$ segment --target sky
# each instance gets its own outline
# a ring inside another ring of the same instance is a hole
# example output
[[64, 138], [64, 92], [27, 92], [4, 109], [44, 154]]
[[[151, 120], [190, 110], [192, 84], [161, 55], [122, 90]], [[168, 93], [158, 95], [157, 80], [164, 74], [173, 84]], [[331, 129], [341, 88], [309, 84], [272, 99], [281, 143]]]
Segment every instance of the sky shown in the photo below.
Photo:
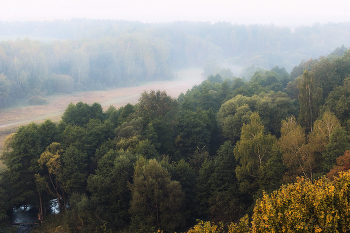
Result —
[[63, 19], [79, 18], [100, 19], [126, 20], [139, 21], [147, 23], [158, 22], [170, 22], [179, 20], [212, 22], [225, 21], [241, 24], [270, 24], [288, 26], [292, 26], [311, 25], [317, 22], [324, 24], [330, 22], [336, 23], [350, 21], [350, 1], [346, 0], [240, 0], [130, 0], [32, 0], [7, 0], [1, 2], [0, 13], [0, 21], [27, 20], [40, 20]]

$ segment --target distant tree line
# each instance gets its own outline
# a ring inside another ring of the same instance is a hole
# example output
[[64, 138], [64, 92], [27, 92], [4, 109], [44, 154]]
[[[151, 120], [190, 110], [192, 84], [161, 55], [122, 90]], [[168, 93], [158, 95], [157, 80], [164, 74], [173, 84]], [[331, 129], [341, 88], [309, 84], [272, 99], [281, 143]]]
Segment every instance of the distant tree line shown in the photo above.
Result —
[[[224, 79], [219, 75], [211, 76], [205, 81], [175, 99], [160, 91], [143, 92], [137, 105], [128, 104], [118, 109], [112, 106], [104, 113], [100, 104], [89, 105], [82, 103], [70, 104], [65, 111], [60, 122], [56, 124], [48, 120], [41, 124], [32, 123], [21, 127], [6, 139], [2, 158], [7, 167], [0, 175], [0, 218], [6, 223], [6, 210], [10, 210], [14, 205], [33, 204], [48, 223], [33, 231], [48, 230], [66, 232], [126, 232], [186, 231], [196, 223], [196, 219], [203, 219], [189, 232], [204, 232], [199, 229], [221, 229], [234, 232], [279, 232], [279, 226], [286, 230], [311, 232], [333, 226], [340, 232], [348, 231], [347, 210], [349, 175], [340, 173], [349, 169], [350, 159], [349, 115], [347, 111], [350, 71], [350, 51], [346, 50], [344, 55], [303, 62], [289, 74], [284, 68], [275, 67], [268, 71], [256, 72], [248, 82], [240, 78]], [[51, 199], [56, 199], [62, 213], [51, 219], [46, 213]], [[327, 212], [330, 207], [333, 212]]]
[[[264, 69], [269, 70], [275, 66], [285, 67], [288, 72], [303, 59], [306, 61], [329, 53], [337, 47], [340, 47], [332, 54], [332, 58], [341, 57], [347, 48], [341, 45], [349, 46], [350, 28], [348, 23], [330, 24], [316, 24], [311, 27], [297, 27], [293, 32], [289, 29], [270, 25], [240, 25], [223, 22], [213, 24], [198, 22], [177, 22], [162, 24], [145, 24], [137, 22], [101, 20], [73, 19], [67, 20], [16, 22], [0, 22], [0, 35], [5, 38], [28, 37], [24, 39], [0, 41], [0, 107], [5, 107], [14, 104], [16, 100], [36, 96], [43, 96], [54, 93], [70, 93], [77, 90], [102, 89], [107, 87], [136, 85], [148, 81], [169, 79], [173, 76], [172, 72], [176, 69], [192, 66], [203, 66], [205, 76], [219, 73], [223, 78], [227, 78], [239, 75], [241, 68], [249, 67], [242, 74], [245, 78], [249, 78], [257, 71]], [[34, 39], [42, 39], [41, 42]], [[231, 68], [232, 72], [225, 68]]]

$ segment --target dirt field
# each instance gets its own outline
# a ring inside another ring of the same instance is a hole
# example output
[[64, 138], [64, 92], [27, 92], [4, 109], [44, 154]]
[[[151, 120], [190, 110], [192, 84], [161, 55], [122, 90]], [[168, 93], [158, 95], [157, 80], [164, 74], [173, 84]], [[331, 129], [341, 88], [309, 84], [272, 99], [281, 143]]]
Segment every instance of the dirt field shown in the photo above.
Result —
[[79, 93], [54, 95], [46, 97], [48, 104], [44, 105], [32, 106], [16, 107], [0, 110], [0, 152], [3, 148], [3, 142], [9, 134], [16, 131], [19, 126], [27, 124], [31, 122], [41, 123], [48, 119], [50, 119], [55, 122], [59, 121], [61, 116], [66, 108], [71, 102], [75, 104], [80, 101], [90, 104], [95, 102], [100, 103], [105, 111], [111, 105], [115, 106], [117, 109], [129, 103], [133, 104], [137, 103], [141, 93], [144, 91], [155, 90], [164, 90], [172, 97], [177, 98], [180, 93], [192, 88], [193, 85], [200, 84], [203, 80], [202, 75], [201, 77], [202, 70], [197, 68], [181, 70], [176, 72], [177, 79], [173, 81], [156, 82], [144, 84], [138, 87], [118, 88], [105, 91], [77, 92]]

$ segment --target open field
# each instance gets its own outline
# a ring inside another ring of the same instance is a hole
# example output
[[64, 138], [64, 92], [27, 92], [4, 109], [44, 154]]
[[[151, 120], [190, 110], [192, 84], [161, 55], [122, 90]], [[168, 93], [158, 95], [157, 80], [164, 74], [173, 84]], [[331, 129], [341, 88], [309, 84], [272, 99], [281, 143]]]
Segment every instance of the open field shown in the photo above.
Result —
[[129, 103], [133, 104], [137, 103], [141, 93], [152, 89], [157, 90], [164, 90], [172, 97], [177, 98], [180, 93], [192, 88], [193, 85], [199, 84], [203, 81], [203, 77], [201, 76], [202, 70], [198, 68], [188, 69], [180, 70], [176, 72], [177, 79], [170, 81], [163, 81], [147, 83], [137, 87], [118, 88], [105, 91], [99, 91], [79, 92], [71, 94], [65, 94], [53, 95], [45, 97], [49, 103], [45, 105], [30, 106], [14, 107], [0, 110], [0, 152], [3, 148], [3, 142], [10, 133], [16, 132], [17, 128], [22, 125], [25, 125], [31, 122], [41, 123], [48, 119], [50, 119], [55, 122], [59, 121], [61, 116], [66, 108], [71, 102], [75, 104], [80, 101], [85, 103], [92, 104], [95, 102], [100, 103], [106, 111], [110, 105], [114, 105], [117, 109]]

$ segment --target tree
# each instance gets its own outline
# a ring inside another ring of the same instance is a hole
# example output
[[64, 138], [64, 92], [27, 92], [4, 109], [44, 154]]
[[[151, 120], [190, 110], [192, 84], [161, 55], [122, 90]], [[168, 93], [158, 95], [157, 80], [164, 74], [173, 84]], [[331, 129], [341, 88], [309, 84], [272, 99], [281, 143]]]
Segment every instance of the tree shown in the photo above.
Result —
[[239, 95], [225, 102], [221, 107], [218, 113], [218, 122], [221, 127], [224, 136], [234, 144], [239, 139], [243, 123], [247, 124], [250, 116], [253, 112], [258, 112], [261, 120], [264, 125], [270, 133], [276, 136], [280, 136], [281, 121], [289, 116], [297, 113], [294, 101], [291, 100], [285, 93], [279, 92], [275, 93], [271, 92], [267, 94], [263, 93], [249, 97]]
[[84, 84], [88, 81], [90, 68], [90, 61], [89, 56], [82, 48], [74, 51], [73, 51], [71, 59], [72, 65], [71, 73], [73, 78], [75, 79], [75, 83], [80, 84]]
[[117, 145], [117, 149], [130, 150], [134, 150], [141, 140], [141, 136], [143, 128], [143, 118], [139, 117], [126, 122], [125, 122], [121, 125], [115, 129], [115, 140]]
[[209, 147], [211, 140], [212, 123], [208, 116], [208, 111], [198, 110], [194, 112], [190, 110], [185, 110], [180, 112], [177, 118], [175, 127], [177, 136], [175, 140], [176, 147], [180, 152], [181, 158], [185, 158], [192, 154], [199, 148], [204, 148], [209, 149]]
[[342, 156], [340, 156], [336, 159], [336, 163], [333, 167], [327, 174], [328, 179], [333, 180], [335, 176], [336, 177], [339, 177], [339, 173], [344, 171], [348, 171], [350, 168], [350, 151], [347, 150]]
[[139, 103], [138, 114], [148, 121], [158, 117], [163, 116], [167, 113], [172, 110], [174, 110], [177, 105], [177, 103], [174, 99], [167, 95], [168, 94], [164, 91], [159, 91], [150, 90], [150, 92], [149, 93], [145, 91], [142, 93], [140, 98], [139, 99]]
[[257, 201], [252, 218], [252, 224], [251, 231], [254, 232], [346, 232], [350, 231], [349, 224], [350, 215], [348, 198], [350, 197], [349, 180], [350, 182], [350, 172], [340, 174], [339, 178], [335, 178], [333, 182], [324, 177], [320, 179], [312, 181], [308, 179], [300, 178], [294, 183], [282, 186], [279, 190], [275, 191], [269, 195], [265, 194], [261, 199]]
[[10, 93], [10, 90], [11, 84], [6, 76], [2, 73], [0, 73], [0, 107], [6, 107], [9, 97]]
[[26, 126], [22, 126], [18, 129], [17, 133], [10, 136], [6, 143], [6, 148], [3, 154], [4, 163], [5, 163], [8, 169], [9, 176], [9, 181], [11, 184], [11, 195], [12, 199], [10, 201], [13, 205], [23, 203], [36, 203], [37, 200], [36, 195], [35, 173], [36, 175], [40, 169], [38, 162], [37, 162], [44, 149], [41, 145], [41, 136], [39, 133], [39, 125], [32, 123]]
[[340, 126], [339, 122], [335, 115], [328, 111], [323, 113], [323, 114], [321, 119], [316, 120], [313, 127], [313, 131], [308, 135], [308, 143], [307, 147], [309, 151], [308, 153], [311, 153], [314, 158], [314, 162], [313, 167], [314, 172], [319, 172], [320, 175], [322, 171], [321, 165], [325, 156], [326, 148], [330, 141], [330, 138], [335, 128]]
[[227, 101], [223, 104], [222, 104], [220, 109], [218, 113], [218, 123], [222, 130], [225, 137], [233, 143], [239, 140], [240, 135], [243, 124], [249, 122], [249, 118], [252, 112], [247, 103], [249, 98], [241, 95], [238, 95], [232, 99]]
[[65, 151], [62, 155], [62, 173], [59, 177], [59, 181], [63, 184], [63, 188], [65, 192], [69, 194], [76, 193], [84, 193], [86, 188], [88, 165], [88, 158], [86, 152], [83, 151], [72, 145], [65, 150]]
[[281, 136], [278, 142], [278, 148], [282, 151], [283, 157], [283, 163], [287, 168], [287, 172], [284, 176], [284, 181], [290, 182], [294, 180], [298, 175], [302, 175], [306, 177], [309, 177], [307, 166], [306, 164], [310, 159], [307, 154], [303, 154], [303, 148], [306, 143], [306, 139], [305, 135], [304, 130], [296, 121], [295, 116], [290, 116], [292, 117], [286, 119], [282, 121]]
[[194, 171], [191, 167], [189, 163], [185, 162], [186, 161], [182, 159], [178, 162], [173, 164], [173, 168], [171, 172], [172, 178], [174, 180], [180, 182], [181, 187], [183, 192], [184, 192], [184, 196], [182, 212], [184, 217], [187, 222], [192, 222], [196, 213], [195, 210], [196, 207], [194, 202], [195, 198], [196, 175]]
[[46, 120], [45, 122], [40, 125], [38, 131], [41, 136], [41, 144], [43, 148], [47, 148], [50, 144], [57, 141], [59, 135], [59, 131], [55, 123], [54, 123], [50, 120]]
[[305, 70], [303, 74], [298, 80], [298, 85], [299, 93], [298, 98], [300, 106], [299, 117], [299, 121], [302, 126], [305, 127], [307, 132], [310, 132], [317, 117], [319, 112], [320, 101], [322, 100], [322, 89], [316, 86], [314, 73], [306, 71]]
[[109, 140], [113, 140], [114, 137], [113, 126], [110, 122], [110, 121], [101, 122], [101, 120], [99, 119], [94, 118], [90, 120], [86, 126], [87, 140], [88, 147], [85, 151], [91, 158], [93, 154], [95, 154], [96, 149], [97, 149], [105, 142]]
[[148, 161], [145, 158], [141, 157], [136, 161], [135, 170], [133, 178], [134, 183], [130, 185], [130, 187], [132, 194], [132, 198], [130, 206], [130, 211], [133, 216], [132, 223], [137, 230], [144, 232], [151, 232], [157, 229], [162, 229], [168, 232], [173, 232], [175, 228], [181, 226], [183, 223], [183, 218], [181, 211], [184, 195], [181, 189], [181, 184], [177, 181], [171, 181], [171, 177], [167, 170], [160, 165], [157, 161], [153, 159]]
[[61, 140], [60, 141], [63, 147], [67, 148], [72, 145], [81, 150], [85, 151], [89, 145], [88, 146], [89, 137], [88, 139], [88, 134], [85, 128], [79, 126], [73, 125], [75, 126], [67, 125], [64, 130], [61, 134], [60, 136]]
[[350, 231], [349, 222], [350, 217], [349, 204], [350, 191], [349, 187], [350, 177], [350, 172], [342, 172], [336, 177], [331, 181], [324, 177], [313, 182], [308, 179], [300, 178], [294, 183], [281, 186], [279, 189], [270, 194], [264, 194], [256, 203], [250, 224], [248, 216], [243, 217], [238, 224], [234, 223], [225, 226], [222, 223], [216, 224], [201, 221], [187, 232], [191, 233], [216, 232], [247, 232], [256, 233], [285, 232], [346, 232]]
[[325, 102], [324, 106], [322, 107], [322, 111], [330, 110], [340, 121], [342, 126], [347, 128], [348, 131], [350, 129], [347, 123], [348, 120], [350, 115], [350, 77], [349, 77], [345, 79], [344, 78], [344, 82], [343, 86], [339, 86], [334, 88], [334, 90], [330, 93]]
[[200, 96], [199, 94], [197, 102], [198, 103], [198, 107], [199, 107], [205, 110], [213, 109], [216, 113], [220, 107], [220, 105], [221, 103], [217, 101], [217, 92], [213, 90], [212, 85], [209, 81], [206, 81], [201, 84]]
[[336, 74], [336, 67], [334, 63], [327, 58], [321, 58], [317, 64], [313, 65], [312, 70], [317, 80], [317, 84], [323, 91], [323, 98], [327, 98], [327, 97], [331, 91], [333, 91], [334, 87], [339, 86], [342, 84], [342, 77]]
[[[62, 174], [62, 158], [63, 150], [60, 144], [56, 142], [51, 143], [40, 156], [38, 163], [43, 171], [35, 175], [37, 187], [42, 187], [38, 189], [44, 192], [44, 190], [50, 194], [56, 197], [61, 211], [65, 210], [65, 203], [66, 205], [65, 194], [63, 188], [62, 182], [60, 182], [59, 178]], [[39, 193], [40, 201], [41, 203], [41, 196]], [[42, 214], [42, 205], [41, 207], [41, 216]], [[63, 206], [61, 202], [61, 201], [63, 201]]]
[[263, 126], [257, 113], [253, 113], [250, 118], [250, 124], [244, 124], [242, 128], [241, 139], [237, 143], [234, 152], [237, 161], [239, 159], [239, 165], [236, 170], [237, 175], [240, 180], [247, 175], [251, 177], [257, 177], [260, 168], [268, 161], [272, 147], [276, 139], [274, 136], [269, 135], [265, 135]]
[[84, 126], [92, 119], [98, 119], [102, 121], [104, 120], [104, 117], [102, 108], [100, 104], [96, 103], [95, 103], [90, 106], [87, 104], [82, 102], [78, 102], [75, 106], [73, 103], [70, 103], [63, 114], [62, 119], [62, 121], [66, 123], [67, 124], [79, 126], [83, 127]]
[[134, 173], [134, 164], [136, 161], [136, 156], [130, 152], [126, 151], [119, 151], [109, 150], [98, 162], [98, 166], [94, 174], [90, 175], [88, 179], [88, 189], [91, 194], [91, 200], [98, 203], [94, 213], [94, 214], [104, 221], [106, 221], [110, 229], [118, 230], [126, 226], [130, 223], [130, 219], [131, 217], [129, 212], [131, 197], [131, 192], [128, 186], [128, 184], [132, 183], [132, 177]]
[[333, 130], [329, 138], [329, 142], [326, 146], [325, 151], [322, 155], [323, 157], [323, 162], [322, 166], [323, 172], [324, 174], [328, 172], [329, 172], [333, 165], [335, 165], [338, 157], [344, 154], [345, 151], [350, 149], [350, 138], [347, 132], [339, 125], [337, 125]]
[[247, 202], [251, 204], [254, 196], [258, 193], [259, 189], [262, 189], [262, 181], [267, 177], [264, 177], [265, 172], [263, 173], [264, 167], [274, 155], [273, 147], [276, 141], [275, 137], [269, 134], [265, 134], [263, 126], [257, 113], [253, 113], [250, 118], [250, 124], [244, 124], [242, 128], [241, 137], [240, 141], [238, 141], [234, 150], [234, 154], [237, 161], [239, 161], [235, 170], [239, 183], [239, 188], [241, 192], [246, 194], [247, 198]]
[[214, 170], [209, 179], [208, 182], [210, 185], [210, 190], [207, 191], [211, 194], [208, 200], [209, 213], [212, 221], [218, 222], [223, 221], [221, 222], [227, 223], [238, 220], [244, 211], [244, 204], [241, 198], [239, 190], [239, 183], [236, 174], [235, 170], [238, 164], [234, 155], [233, 151], [233, 147], [229, 141], [226, 141], [220, 148], [217, 152], [217, 156], [215, 157], [213, 162]]

